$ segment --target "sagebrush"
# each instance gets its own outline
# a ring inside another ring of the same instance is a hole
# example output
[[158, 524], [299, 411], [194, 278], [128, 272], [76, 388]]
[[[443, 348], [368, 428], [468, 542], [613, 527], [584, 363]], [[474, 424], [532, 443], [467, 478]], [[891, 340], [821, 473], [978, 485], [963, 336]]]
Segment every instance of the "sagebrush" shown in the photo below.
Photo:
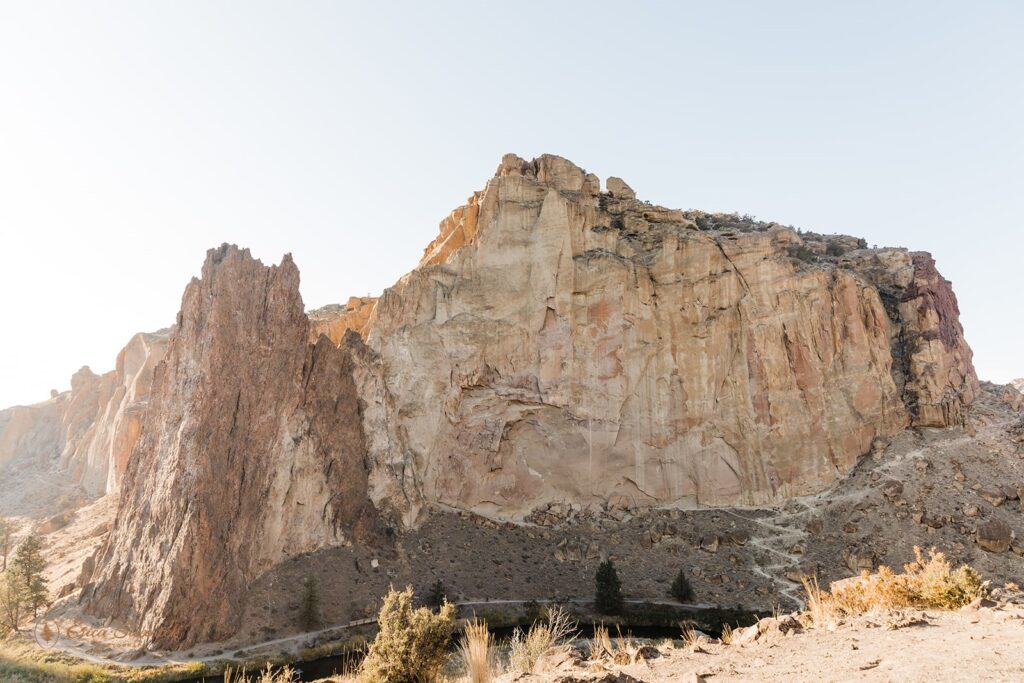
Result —
[[834, 583], [829, 591], [822, 590], [816, 580], [805, 578], [803, 582], [807, 598], [807, 610], [814, 622], [822, 623], [838, 617], [907, 608], [932, 609], [957, 609], [977, 598], [987, 596], [988, 590], [977, 571], [965, 564], [953, 570], [943, 554], [931, 548], [926, 559], [920, 548], [914, 547], [915, 561], [904, 565], [904, 573], [898, 574], [888, 567], [882, 566], [873, 574], [866, 571], [856, 578]]
[[429, 683], [436, 680], [447, 659], [447, 651], [455, 625], [455, 607], [445, 600], [436, 613], [425, 607], [413, 608], [413, 591], [410, 587], [400, 592], [392, 588], [385, 597], [378, 618], [378, 633], [370, 646], [362, 666], [360, 680], [366, 683]]
[[527, 633], [517, 628], [509, 641], [509, 666], [512, 671], [523, 673], [532, 672], [537, 660], [545, 651], [570, 639], [577, 631], [577, 625], [563, 608], [556, 606], [548, 610], [547, 620], [534, 622]]

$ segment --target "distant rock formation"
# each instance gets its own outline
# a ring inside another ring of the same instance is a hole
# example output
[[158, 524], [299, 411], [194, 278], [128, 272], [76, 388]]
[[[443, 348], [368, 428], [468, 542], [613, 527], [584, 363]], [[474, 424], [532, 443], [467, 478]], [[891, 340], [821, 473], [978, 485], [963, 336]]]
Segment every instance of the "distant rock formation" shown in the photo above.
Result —
[[[64, 483], [79, 487], [86, 496], [95, 497], [117, 489], [138, 436], [143, 412], [148, 401], [154, 367], [162, 359], [169, 331], [164, 331], [136, 334], [118, 355], [115, 369], [103, 375], [96, 375], [87, 367], [82, 368], [71, 378], [71, 390], [63, 393], [51, 392], [51, 400], [29, 406], [18, 406], [0, 412], [0, 474], [7, 481], [23, 480], [21, 487], [10, 486], [0, 496], [0, 508], [6, 501], [15, 510], [26, 511], [24, 504], [16, 502], [25, 498], [38, 496], [45, 500], [55, 497], [48, 484]], [[19, 477], [22, 471], [30, 476]]]
[[303, 313], [297, 269], [289, 257], [269, 268], [234, 246], [209, 252], [201, 278], [190, 283], [127, 470], [116, 522], [81, 595], [87, 612], [112, 618], [167, 648], [225, 637], [236, 630], [247, 585], [284, 558], [333, 544], [387, 543], [388, 533], [420, 524], [432, 505], [469, 510], [495, 519], [521, 521], [554, 503], [633, 508], [767, 503], [819, 490], [848, 472], [876, 439], [912, 426], [964, 425], [978, 387], [952, 291], [926, 253], [864, 249], [855, 238], [802, 235], [776, 224], [661, 208], [638, 200], [624, 180], [610, 179], [605, 193], [598, 178], [555, 155], [528, 161], [508, 154], [487, 186], [444, 220], [418, 266], [377, 299], [353, 299], [345, 306]]
[[351, 297], [345, 305], [329, 305], [310, 311], [308, 315], [310, 322], [310, 341], [314, 342], [322, 333], [338, 346], [348, 330], [353, 330], [365, 340], [370, 316], [377, 301], [376, 297]]

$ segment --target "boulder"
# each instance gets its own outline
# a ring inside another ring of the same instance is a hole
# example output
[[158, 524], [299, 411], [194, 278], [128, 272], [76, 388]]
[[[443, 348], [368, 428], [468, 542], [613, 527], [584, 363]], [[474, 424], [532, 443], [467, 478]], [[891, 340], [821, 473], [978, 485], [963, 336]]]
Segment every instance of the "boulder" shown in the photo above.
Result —
[[701, 550], [711, 553], [716, 553], [719, 548], [721, 540], [719, 536], [715, 535], [705, 536], [700, 539], [699, 546]]
[[993, 520], [979, 526], [976, 533], [976, 541], [979, 546], [988, 552], [999, 553], [1006, 552], [1010, 547], [1013, 540], [1013, 532], [1007, 524], [997, 520]]
[[999, 507], [1006, 499], [1006, 497], [1001, 490], [991, 489], [982, 489], [977, 492], [979, 496], [994, 507]]
[[612, 176], [607, 179], [606, 184], [607, 190], [613, 197], [621, 199], [635, 199], [636, 195], [632, 188], [624, 181], [620, 178]]

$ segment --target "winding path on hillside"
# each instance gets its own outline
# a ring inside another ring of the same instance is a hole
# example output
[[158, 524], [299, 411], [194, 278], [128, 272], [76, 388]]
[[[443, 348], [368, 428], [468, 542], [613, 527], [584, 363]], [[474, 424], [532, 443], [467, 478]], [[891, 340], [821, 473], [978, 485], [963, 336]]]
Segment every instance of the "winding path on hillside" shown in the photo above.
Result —
[[750, 538], [747, 543], [782, 561], [771, 564], [755, 564], [751, 569], [757, 574], [779, 585], [779, 593], [792, 603], [800, 611], [806, 606], [798, 591], [803, 591], [802, 585], [793, 581], [786, 576], [788, 572], [800, 566], [801, 556], [789, 550], [797, 543], [808, 537], [808, 533], [804, 530], [780, 525], [776, 522], [804, 515], [812, 509], [808, 504], [796, 500], [804, 509], [790, 513], [779, 512], [767, 518], [749, 517], [730, 509], [722, 508], [723, 512], [765, 529], [768, 533], [764, 535]]

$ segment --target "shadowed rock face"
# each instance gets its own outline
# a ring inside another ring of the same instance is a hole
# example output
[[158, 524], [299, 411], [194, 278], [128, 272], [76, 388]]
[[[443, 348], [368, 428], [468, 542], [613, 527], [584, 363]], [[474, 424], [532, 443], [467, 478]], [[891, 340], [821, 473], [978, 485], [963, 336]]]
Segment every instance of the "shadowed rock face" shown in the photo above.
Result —
[[367, 497], [367, 472], [358, 398], [353, 382], [351, 353], [323, 338], [315, 345], [307, 343], [308, 324], [298, 291], [299, 274], [289, 256], [279, 266], [265, 267], [245, 250], [225, 246], [209, 253], [200, 278], [188, 285], [166, 357], [156, 372], [151, 406], [125, 477], [120, 507], [112, 534], [97, 558], [93, 584], [82, 593], [89, 612], [112, 617], [151, 638], [155, 644], [168, 646], [220, 638], [235, 631], [239, 601], [248, 583], [262, 571], [289, 556], [356, 538], [372, 525], [373, 511]]
[[87, 612], [114, 618], [166, 648], [225, 637], [235, 631], [247, 588], [262, 572], [290, 556], [349, 541], [377, 543], [378, 515], [408, 528], [421, 522], [432, 504], [467, 509], [497, 519], [523, 520], [554, 502], [623, 507], [715, 505], [770, 502], [818, 490], [846, 473], [877, 437], [914, 425], [962, 425], [977, 385], [952, 292], [926, 254], [856, 248], [856, 240], [840, 238], [841, 256], [827, 256], [824, 241], [772, 224], [706, 229], [710, 217], [647, 205], [619, 178], [602, 194], [599, 180], [564, 159], [547, 155], [530, 162], [508, 154], [487, 187], [446, 218], [418, 267], [381, 295], [303, 314], [296, 267], [287, 256], [279, 267], [265, 267], [241, 249], [225, 246], [209, 253], [201, 278], [190, 283], [125, 477], [118, 518], [82, 594]]

